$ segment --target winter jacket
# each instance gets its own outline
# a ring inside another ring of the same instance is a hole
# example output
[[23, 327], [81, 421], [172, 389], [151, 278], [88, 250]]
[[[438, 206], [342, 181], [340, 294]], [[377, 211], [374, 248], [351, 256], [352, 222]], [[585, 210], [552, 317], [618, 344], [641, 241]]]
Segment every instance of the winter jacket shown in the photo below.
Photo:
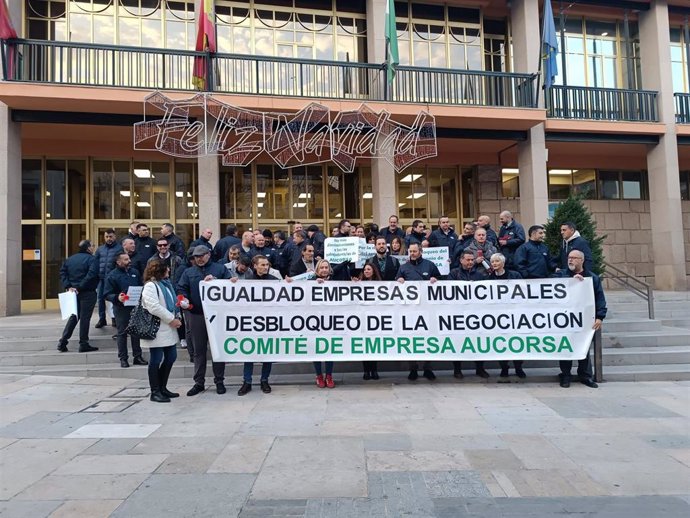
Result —
[[[381, 277], [381, 280], [390, 281], [395, 280], [400, 267], [399, 261], [395, 258], [388, 254], [386, 254], [383, 262], [379, 261], [378, 254], [372, 257], [366, 261], [367, 264], [371, 264], [379, 273]], [[383, 263], [383, 270], [381, 267], [381, 263]]]
[[309, 243], [313, 245], [315, 250], [314, 257], [317, 258], [317, 257], [324, 258], [324, 249], [326, 236], [321, 231], [317, 231], [313, 233], [312, 238], [308, 238]]
[[213, 257], [214, 261], [222, 262], [223, 263], [227, 262], [228, 256], [228, 250], [234, 245], [240, 245], [241, 241], [238, 237], [234, 236], [225, 236], [218, 241], [215, 246], [213, 250]]
[[427, 239], [425, 233], [418, 233], [413, 231], [405, 237], [405, 243], [407, 248], [409, 249], [410, 244], [419, 244], [420, 248], [422, 246], [422, 242]]
[[[602, 320], [604, 320], [607, 314], [607, 306], [602, 284], [599, 276], [590, 271], [584, 270], [580, 273], [584, 277], [591, 277], [593, 281], [593, 287], [595, 299], [595, 318]], [[566, 268], [565, 270], [561, 270], [555, 277], [560, 277], [564, 278], [569, 277], [574, 277], [576, 274], [572, 271]]]
[[269, 255], [269, 260], [274, 268], [280, 271], [280, 272], [283, 277], [288, 274], [290, 263], [290, 255], [291, 251], [286, 240], [280, 245], [274, 244]]
[[399, 237], [401, 240], [405, 240], [405, 231], [400, 228], [396, 228], [395, 232], [391, 232], [389, 227], [385, 227], [380, 231], [379, 235], [385, 238], [387, 243], [390, 244], [395, 237]]
[[475, 267], [469, 270], [460, 267], [451, 270], [447, 280], [466, 281], [477, 281], [486, 280], [485, 274], [481, 273], [479, 269]]
[[165, 239], [168, 243], [168, 248], [170, 252], [183, 258], [186, 256], [186, 249], [183, 242], [178, 236], [173, 233], [167, 236], [161, 236], [160, 240], [161, 239]]
[[507, 225], [503, 225], [500, 227], [498, 236], [499, 240], [504, 238], [507, 239], [506, 245], [501, 246], [500, 252], [506, 257], [506, 264], [510, 264], [511, 261], [515, 252], [521, 245], [525, 243], [526, 237], [524, 229], [520, 224], [513, 220]]
[[500, 276], [497, 275], [495, 271], [490, 272], [486, 280], [502, 280], [519, 279], [523, 279], [519, 272], [512, 270], [504, 269], [504, 274]]
[[499, 248], [498, 237], [496, 233], [491, 227], [492, 226], [488, 225], [485, 227], [480, 227], [485, 229], [487, 234], [487, 241], [493, 244], [497, 249]]
[[578, 250], [584, 253], [584, 260], [583, 269], [586, 271], [592, 271], [593, 265], [593, 255], [589, 244], [586, 239], [580, 235], [579, 231], [575, 231], [573, 235], [567, 240], [563, 240], [563, 241], [560, 253], [560, 266], [563, 270], [568, 268], [567, 261], [568, 254], [573, 250]]
[[120, 293], [127, 293], [129, 287], [142, 285], [141, 281], [141, 277], [138, 271], [130, 267], [125, 270], [117, 266], [113, 271], [109, 273], [105, 280], [103, 298], [116, 306], [124, 306], [118, 299]]
[[136, 255], [144, 259], [144, 265], [148, 260], [149, 258], [157, 253], [157, 241], [150, 237], [143, 238], [138, 238], [135, 240], [136, 246]]
[[104, 243], [103, 245], [99, 246], [95, 253], [95, 257], [98, 262], [99, 276], [100, 279], [105, 279], [112, 269], [116, 267], [115, 262], [117, 255], [124, 252], [123, 247], [117, 242], [110, 245]]
[[210, 261], [202, 267], [195, 265], [185, 269], [177, 285], [177, 293], [183, 295], [191, 302], [193, 306], [190, 312], [196, 314], [203, 314], [203, 310], [200, 295], [199, 284], [206, 276], [211, 275], [218, 279], [230, 279], [230, 272], [223, 265]]
[[193, 249], [197, 246], [204, 246], [210, 250], [213, 255], [214, 248], [212, 244], [211, 244], [209, 240], [202, 236], [199, 237], [199, 238], [191, 242], [189, 248]]
[[98, 267], [99, 265], [94, 256], [87, 252], [79, 252], [67, 258], [63, 263], [60, 269], [60, 278], [64, 289], [74, 288], [81, 292], [86, 291], [96, 291], [99, 281]]
[[[481, 245], [475, 240], [465, 249], [465, 251], [473, 252], [475, 260], [477, 259], [480, 249], [487, 264], [490, 264], [490, 259], [493, 254], [497, 253], [497, 249], [488, 241]], [[488, 269], [482, 264], [477, 265], [477, 267], [480, 271], [480, 273], [484, 274], [488, 273]]]
[[177, 273], [178, 268], [183, 264], [185, 260], [176, 255], [171, 252], [167, 258], [161, 258], [159, 254], [154, 255], [150, 258], [147, 263], [155, 260], [164, 261], [170, 269], [170, 278], [174, 280], [179, 279], [179, 275], [181, 275]]
[[523, 278], [528, 279], [549, 278], [557, 266], [555, 260], [551, 257], [548, 247], [542, 242], [534, 241], [530, 240], [518, 248], [514, 256], [513, 265]]
[[428, 239], [430, 247], [440, 247], [444, 246], [448, 247], [449, 253], [449, 257], [454, 252], [458, 237], [454, 230], [449, 229], [448, 233], [444, 233], [440, 228], [433, 231], [430, 235]]
[[418, 280], [428, 280], [433, 277], [440, 280], [441, 275], [438, 269], [434, 263], [422, 257], [416, 260], [411, 260], [400, 267], [397, 275], [396, 280], [401, 278], [409, 281]]
[[[161, 320], [160, 327], [155, 338], [151, 340], [141, 339], [140, 343], [142, 348], [149, 348], [166, 347], [178, 344], [178, 334], [177, 329], [171, 327], [170, 323], [176, 316], [168, 310], [163, 290], [167, 288], [162, 284], [155, 281], [149, 281], [144, 286], [141, 297], [142, 305], [147, 311]], [[174, 292], [170, 294], [175, 301], [176, 297]]]

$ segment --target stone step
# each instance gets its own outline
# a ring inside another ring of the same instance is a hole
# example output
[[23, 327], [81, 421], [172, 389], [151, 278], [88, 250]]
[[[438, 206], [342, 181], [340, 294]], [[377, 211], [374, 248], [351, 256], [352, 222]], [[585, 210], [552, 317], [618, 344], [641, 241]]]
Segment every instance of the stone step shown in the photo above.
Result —
[[605, 333], [602, 337], [602, 341], [604, 348], [621, 348], [672, 346], [685, 346], [690, 345], [690, 331], [678, 328], [663, 327], [659, 330], [655, 331], [649, 331]]
[[662, 324], [660, 320], [654, 320], [634, 318], [635, 319], [627, 318], [607, 318], [604, 323], [603, 332], [604, 335], [621, 332], [656, 331], [661, 330]]
[[605, 372], [608, 366], [648, 366], [666, 364], [690, 364], [690, 345], [686, 346], [658, 347], [640, 347], [621, 349], [605, 349], [602, 355]]
[[670, 319], [662, 319], [661, 322], [663, 326], [679, 328], [690, 329], [690, 318], [672, 318]]

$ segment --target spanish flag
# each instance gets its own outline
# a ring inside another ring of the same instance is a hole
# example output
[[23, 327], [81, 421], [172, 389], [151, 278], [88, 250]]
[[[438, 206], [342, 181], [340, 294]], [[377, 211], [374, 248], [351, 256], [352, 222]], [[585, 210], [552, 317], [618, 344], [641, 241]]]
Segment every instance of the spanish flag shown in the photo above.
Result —
[[[199, 11], [197, 39], [195, 49], [198, 52], [210, 52], [215, 53], [217, 49], [214, 22], [213, 23], [214, 15], [213, 0], [199, 0]], [[203, 56], [198, 56], [194, 58], [194, 65], [192, 83], [197, 90], [204, 91], [207, 89], [209, 72], [207, 59]]]

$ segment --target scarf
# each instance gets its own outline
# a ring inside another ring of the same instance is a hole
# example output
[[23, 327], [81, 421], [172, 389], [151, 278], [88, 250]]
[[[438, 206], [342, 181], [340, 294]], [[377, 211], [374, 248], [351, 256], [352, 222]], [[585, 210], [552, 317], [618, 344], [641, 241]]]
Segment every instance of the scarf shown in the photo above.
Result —
[[159, 281], [164, 297], [166, 304], [166, 309], [175, 315], [176, 312], [175, 300], [174, 291], [172, 285], [169, 279]]

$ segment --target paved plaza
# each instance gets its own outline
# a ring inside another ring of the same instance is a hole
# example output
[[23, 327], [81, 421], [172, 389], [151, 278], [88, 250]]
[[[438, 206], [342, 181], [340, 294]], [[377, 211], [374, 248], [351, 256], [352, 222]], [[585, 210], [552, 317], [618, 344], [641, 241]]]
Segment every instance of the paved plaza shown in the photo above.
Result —
[[[315, 388], [308, 377], [277, 377], [272, 395], [255, 390], [245, 397], [236, 397], [236, 383], [222, 396], [210, 390], [194, 398], [182, 396], [168, 404], [150, 403], [145, 383], [137, 380], [0, 375], [0, 517], [252, 517], [484, 517], [551, 516], [690, 517], [690, 382], [605, 383], [596, 391], [577, 384], [566, 390], [553, 383], [483, 383], [443, 379], [410, 383], [401, 376], [365, 383], [354, 374], [347, 374], [335, 390]], [[177, 378], [171, 388], [184, 392], [191, 383]]]

